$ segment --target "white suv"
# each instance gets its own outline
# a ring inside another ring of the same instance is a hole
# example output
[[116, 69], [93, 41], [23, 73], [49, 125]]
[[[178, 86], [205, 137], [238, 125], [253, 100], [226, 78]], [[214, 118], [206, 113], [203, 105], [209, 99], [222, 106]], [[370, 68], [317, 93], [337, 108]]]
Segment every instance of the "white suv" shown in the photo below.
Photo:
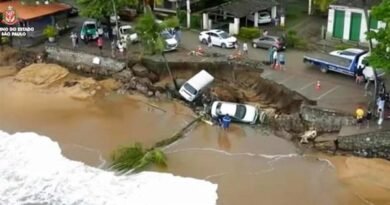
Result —
[[233, 36], [230, 36], [229, 34], [222, 30], [213, 29], [213, 30], [204, 31], [200, 32], [199, 39], [200, 42], [204, 44], [208, 44], [208, 37], [211, 36], [211, 41], [212, 45], [221, 46], [219, 47], [226, 48], [234, 48], [236, 43], [237, 43], [237, 39]]

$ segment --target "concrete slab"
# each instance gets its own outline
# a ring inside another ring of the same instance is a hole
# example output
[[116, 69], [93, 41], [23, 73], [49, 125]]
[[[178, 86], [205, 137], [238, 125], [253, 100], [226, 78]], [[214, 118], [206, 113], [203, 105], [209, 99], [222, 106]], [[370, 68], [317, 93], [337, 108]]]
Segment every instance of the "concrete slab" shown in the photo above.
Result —
[[354, 135], [367, 133], [377, 131], [379, 130], [384, 131], [389, 131], [390, 129], [390, 122], [389, 120], [385, 120], [381, 126], [381, 128], [377, 125], [377, 121], [370, 121], [370, 126], [367, 126], [367, 124], [363, 124], [361, 128], [360, 128], [356, 126], [343, 126], [339, 133], [339, 137], [342, 137]]

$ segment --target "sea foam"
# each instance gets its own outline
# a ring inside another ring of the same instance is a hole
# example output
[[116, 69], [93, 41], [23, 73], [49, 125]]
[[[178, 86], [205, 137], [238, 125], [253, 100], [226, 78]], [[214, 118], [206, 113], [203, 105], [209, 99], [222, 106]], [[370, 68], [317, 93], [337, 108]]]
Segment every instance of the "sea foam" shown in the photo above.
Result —
[[217, 185], [203, 180], [174, 176], [170, 174], [151, 172], [145, 172], [129, 175], [116, 175], [116, 173], [88, 166], [81, 162], [69, 160], [62, 155], [58, 143], [45, 136], [41, 136], [35, 133], [17, 133], [13, 135], [0, 131], [0, 205], [11, 205], [30, 204], [71, 205], [124, 205], [128, 204], [135, 205], [215, 205], [217, 200]]

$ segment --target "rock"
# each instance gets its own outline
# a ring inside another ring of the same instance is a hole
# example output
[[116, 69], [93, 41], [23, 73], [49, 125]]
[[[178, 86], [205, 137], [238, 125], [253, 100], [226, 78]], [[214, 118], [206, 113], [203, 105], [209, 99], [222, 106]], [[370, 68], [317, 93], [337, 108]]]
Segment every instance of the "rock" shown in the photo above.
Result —
[[158, 75], [152, 72], [150, 72], [147, 77], [148, 78], [149, 78], [152, 83], [155, 83], [159, 81], [160, 79]]
[[138, 77], [137, 82], [149, 88], [152, 87], [152, 83], [149, 78], [139, 78]]
[[337, 132], [341, 130], [342, 126], [346, 126], [353, 125], [355, 121], [354, 117], [350, 114], [341, 112], [334, 110], [313, 106], [303, 105], [301, 108], [300, 113], [303, 119], [306, 123], [311, 125], [319, 132]]
[[274, 119], [275, 125], [277, 129], [284, 130], [288, 132], [291, 132], [300, 133], [305, 131], [305, 126], [298, 113], [294, 113], [296, 114], [286, 115], [288, 114], [282, 114], [274, 117], [277, 119]]
[[147, 68], [140, 64], [136, 64], [132, 67], [132, 71], [133, 71], [135, 76], [142, 77], [142, 78], [147, 77], [148, 77], [149, 73], [149, 70]]
[[148, 91], [147, 94], [148, 97], [152, 97], [154, 94], [154, 92], [152, 91]]
[[131, 81], [134, 76], [132, 71], [126, 69], [118, 73], [115, 73], [113, 76], [114, 79], [124, 83]]
[[147, 87], [139, 83], [137, 83], [136, 88], [136, 90], [143, 94], [147, 95], [148, 91], [149, 91]]

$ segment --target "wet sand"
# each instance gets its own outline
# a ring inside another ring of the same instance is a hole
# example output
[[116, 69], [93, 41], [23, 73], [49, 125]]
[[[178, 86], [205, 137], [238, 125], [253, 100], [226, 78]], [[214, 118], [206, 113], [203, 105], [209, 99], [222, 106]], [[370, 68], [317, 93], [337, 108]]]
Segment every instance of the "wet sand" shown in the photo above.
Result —
[[[270, 134], [268, 130], [261, 130], [246, 126], [233, 125], [228, 132], [205, 124], [200, 124], [189, 131], [185, 138], [166, 148], [168, 159], [168, 168], [163, 170], [156, 168], [152, 169], [184, 176], [206, 179], [218, 184], [219, 205], [254, 204], [278, 204], [307, 205], [318, 204], [322, 205], [339, 204], [389, 204], [390, 196], [388, 182], [390, 175], [389, 169], [390, 165], [380, 160], [361, 161], [348, 157], [326, 157], [336, 165], [336, 170], [326, 161], [318, 160], [317, 156], [309, 157], [301, 157], [293, 144]], [[0, 78], [0, 129], [10, 132], [31, 131], [50, 136], [59, 143], [66, 157], [96, 166], [101, 165], [115, 148], [138, 142], [148, 146], [170, 135], [182, 127], [193, 118], [189, 109], [175, 103], [162, 103], [152, 102], [167, 111], [165, 112], [154, 108], [146, 104], [147, 98], [130, 98], [113, 95], [100, 99], [80, 101], [72, 99], [60, 92], [44, 92], [24, 86], [13, 85], [11, 77]], [[372, 179], [378, 180], [382, 184], [372, 184]], [[363, 175], [367, 181], [360, 180]]]

